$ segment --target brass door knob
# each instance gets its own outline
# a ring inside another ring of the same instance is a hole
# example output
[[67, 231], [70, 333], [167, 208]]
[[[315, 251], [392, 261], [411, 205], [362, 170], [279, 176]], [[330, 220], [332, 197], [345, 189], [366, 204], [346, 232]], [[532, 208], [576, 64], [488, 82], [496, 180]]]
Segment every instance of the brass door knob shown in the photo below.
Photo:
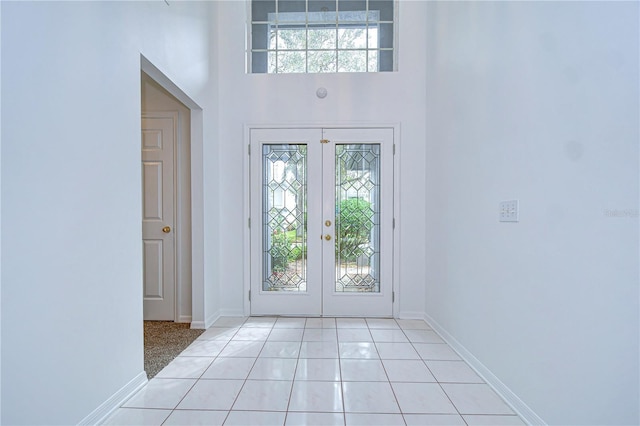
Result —
[[169, 233], [171, 230], [170, 226], [166, 226], [162, 228], [163, 233]]
[[325, 238], [326, 241], [330, 241], [332, 237], [330, 236], [332, 235], [326, 234], [324, 238]]
[[325, 226], [328, 227], [332, 226], [331, 225], [331, 221], [330, 220], [326, 220], [325, 222]]

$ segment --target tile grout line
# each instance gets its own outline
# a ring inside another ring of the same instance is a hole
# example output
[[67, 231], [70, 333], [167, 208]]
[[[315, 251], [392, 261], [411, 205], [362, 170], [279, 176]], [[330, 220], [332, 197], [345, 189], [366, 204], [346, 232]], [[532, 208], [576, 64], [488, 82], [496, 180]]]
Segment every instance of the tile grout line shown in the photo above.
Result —
[[306, 328], [306, 317], [305, 319], [303, 331], [298, 347], [298, 354], [296, 360], [296, 366], [295, 366], [291, 383], [291, 387], [289, 391], [289, 397], [287, 402], [287, 406], [285, 411], [285, 415], [283, 423], [283, 426], [285, 425], [289, 414], [289, 409], [291, 401], [293, 394], [293, 388], [295, 383], [295, 379], [297, 372], [299, 364], [301, 351], [302, 339], [304, 335], [304, 331]]
[[[222, 424], [224, 425], [227, 421], [236, 403], [242, 392], [245, 387], [251, 373], [256, 364], [259, 357], [263, 350], [269, 335], [273, 329], [273, 324], [267, 336], [264, 341], [260, 350], [256, 356], [251, 368], [248, 372], [233, 402], [227, 411], [227, 415], [224, 420]], [[245, 325], [250, 317], [247, 317], [243, 323], [240, 327], [239, 330]], [[246, 327], [247, 329], [252, 328], [264, 328], [262, 327]]]
[[[241, 327], [239, 325], [238, 329], [224, 345], [217, 355], [214, 358], [211, 362], [203, 371], [198, 378], [196, 378], [193, 384], [182, 397], [175, 406], [170, 412], [166, 419], [160, 425], [164, 425], [166, 422], [177, 409], [180, 404], [202, 378], [202, 377], [215, 361], [233, 338], [237, 333], [237, 332]], [[232, 326], [228, 328], [233, 328]], [[225, 419], [226, 422], [226, 416]], [[224, 420], [223, 423], [224, 425]]]
[[[236, 401], [245, 385], [248, 375], [255, 364], [255, 360], [254, 363], [248, 373], [247, 376], [243, 382], [243, 384], [238, 391], [238, 393], [234, 399], [234, 401], [229, 408], [225, 417], [222, 422], [222, 425], [224, 425], [230, 416], [231, 410]], [[246, 322], [248, 318], [247, 317], [238, 328], [238, 329], [227, 343], [223, 349], [227, 347], [227, 346], [233, 339], [237, 334], [239, 330], [241, 330], [243, 326]], [[256, 359], [257, 361], [257, 356]]]
[[[378, 352], [378, 355], [380, 359], [380, 362], [387, 378], [387, 382], [395, 399], [397, 405], [399, 410], [399, 413], [405, 425], [406, 426], [406, 420], [397, 396], [390, 379], [389, 375], [382, 359], [378, 350], [377, 343], [374, 338], [369, 327], [369, 332], [371, 336], [374, 346]], [[397, 323], [394, 318], [394, 323], [399, 327]], [[368, 321], [367, 324], [368, 326]]]
[[[319, 358], [307, 358], [310, 359], [336, 359], [338, 363], [339, 380], [341, 393], [343, 424], [346, 425], [346, 416], [347, 412], [346, 408], [344, 387], [345, 383], [342, 366], [342, 360], [364, 360], [367, 358], [343, 358], [340, 348], [341, 342], [339, 335], [339, 329], [365, 329], [362, 327], [348, 327], [338, 327], [337, 319], [333, 319], [335, 328], [325, 328], [323, 323], [319, 323], [321, 328], [307, 328], [308, 317], [304, 317], [304, 322], [299, 340], [291, 340], [291, 337], [286, 337], [286, 340], [272, 342], [282, 343], [285, 347], [287, 342], [292, 341], [297, 344], [298, 349], [294, 371], [289, 391], [289, 395], [284, 414], [283, 424], [285, 424], [289, 416], [293, 394], [293, 389], [296, 383], [296, 377], [300, 367], [302, 347], [307, 330], [322, 330], [320, 338], [317, 342], [319, 347], [323, 348], [331, 343], [337, 345], [337, 351], [336, 358], [327, 357], [325, 352], [318, 354]], [[217, 352], [217, 355], [213, 356], [211, 360], [197, 377], [188, 378], [176, 377], [174, 378], [170, 377], [158, 378], [159, 381], [170, 379], [193, 379], [193, 383], [175, 405], [172, 409], [158, 408], [152, 408], [161, 411], [167, 410], [168, 413], [166, 417], [160, 424], [164, 425], [176, 411], [181, 411], [178, 407], [185, 399], [197, 384], [202, 381], [217, 380], [224, 380], [221, 378], [204, 378], [205, 374], [218, 359], [221, 359], [220, 355], [229, 345], [238, 334], [240, 330], [247, 329], [261, 329], [268, 328], [268, 332], [244, 379], [230, 407], [226, 410], [226, 415], [222, 424], [228, 421], [229, 417], [249, 379], [249, 376], [256, 366], [258, 360], [267, 348], [266, 345], [273, 334], [274, 330], [284, 330], [299, 329], [299, 326], [289, 327], [276, 327], [279, 317], [274, 320], [268, 327], [252, 327], [247, 325], [251, 317], [247, 317], [238, 325], [231, 326], [227, 325], [220, 328], [236, 329], [231, 336]], [[417, 335], [410, 339], [407, 332], [413, 330], [418, 331], [429, 331], [436, 332], [432, 329], [412, 328], [404, 328], [399, 324], [397, 319], [393, 318], [393, 323], [402, 333], [418, 356], [417, 360], [420, 360], [432, 376], [442, 393], [443, 392], [447, 399], [454, 408], [457, 414], [467, 426], [469, 424], [444, 388], [443, 384], [464, 385], [478, 385], [487, 384], [480, 376], [481, 382], [457, 381], [443, 381], [438, 379], [429, 366], [427, 361], [459, 362], [462, 365], [468, 365], [464, 359], [451, 360], [449, 359], [438, 359], [438, 354], [424, 358], [422, 354], [417, 349], [416, 345], [421, 344], [441, 344], [448, 346], [447, 342], [422, 342], [423, 336]], [[407, 422], [405, 415], [450, 415], [450, 413], [421, 413], [403, 412], [401, 407], [388, 371], [379, 352], [379, 345], [385, 342], [386, 337], [381, 337], [379, 342], [373, 336], [375, 330], [387, 330], [391, 332], [390, 343], [393, 344], [403, 342], [394, 342], [394, 336], [396, 328], [386, 328], [384, 323], [379, 325], [366, 319], [362, 317], [373, 346], [386, 377], [386, 382], [391, 389], [393, 395], [401, 416], [406, 426]], [[489, 416], [498, 416], [506, 418], [513, 417], [521, 420], [517, 413], [505, 414], [491, 414], [490, 412], [477, 414], [469, 413], [466, 415]], [[325, 340], [323, 330], [333, 330], [336, 336], [329, 341]], [[271, 410], [248, 408], [240, 411], [261, 412], [270, 412]], [[397, 414], [395, 413], [356, 413], [354, 414], [385, 415]], [[430, 384], [433, 382], [426, 382], [398, 381], [398, 383], [413, 383]], [[127, 400], [118, 407], [121, 408], [149, 409], [145, 407], [123, 407]], [[311, 413], [324, 413], [324, 411], [305, 410], [304, 412]], [[264, 357], [264, 358], [283, 359], [282, 356]], [[248, 339], [247, 342], [258, 342], [259, 339]], [[184, 411], [194, 410], [199, 411], [204, 409], [192, 408], [194, 409], [184, 409]], [[278, 380], [267, 378], [265, 379], [256, 379], [256, 381], [269, 380]], [[348, 340], [342, 343], [359, 343]], [[197, 356], [208, 357], [208, 353], [203, 355], [192, 355]], [[221, 411], [207, 408], [206, 411]], [[369, 380], [372, 382], [382, 382], [379, 380]], [[320, 382], [327, 382], [327, 380], [316, 380]], [[231, 356], [223, 358], [239, 358]], [[396, 358], [400, 361], [406, 358]], [[393, 357], [388, 360], [397, 360]], [[330, 382], [336, 382], [333, 378]], [[345, 338], [349, 339], [348, 334]]]
[[345, 393], [343, 376], [342, 369], [342, 360], [340, 348], [340, 343], [338, 330], [337, 325], [337, 320], [334, 320], [336, 327], [336, 336], [337, 354], [338, 366], [340, 374], [340, 388], [342, 404], [343, 426], [344, 424], [346, 426], [346, 408]]
[[427, 369], [434, 378], [437, 384], [440, 389], [444, 394], [456, 411], [458, 415], [467, 426], [468, 424], [460, 412], [457, 406], [453, 402], [440, 383], [440, 382], [436, 376], [422, 357], [415, 347], [414, 343], [418, 342], [412, 342], [410, 338], [409, 340], [413, 348], [419, 355], [421, 360]]

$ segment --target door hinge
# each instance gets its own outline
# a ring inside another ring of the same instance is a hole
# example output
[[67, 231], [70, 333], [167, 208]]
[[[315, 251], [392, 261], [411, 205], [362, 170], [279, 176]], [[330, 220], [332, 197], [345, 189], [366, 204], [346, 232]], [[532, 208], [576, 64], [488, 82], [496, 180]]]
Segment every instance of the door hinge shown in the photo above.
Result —
[[392, 303], [396, 302], [395, 301], [395, 292], [392, 292]]
[[248, 148], [248, 155], [251, 155], [251, 146], [249, 143]]
[[248, 218], [248, 228], [251, 228], [251, 218]]
[[251, 300], [251, 290], [249, 290], [248, 294], [248, 298], [250, 302]]
[[323, 144], [326, 144], [330, 142], [328, 139], [322, 139], [319, 141]]
[[394, 142], [393, 147], [393, 155], [397, 154], [396, 153], [396, 145]]
[[396, 226], [396, 221], [394, 217], [393, 219], [392, 222], [392, 226], [394, 230]]

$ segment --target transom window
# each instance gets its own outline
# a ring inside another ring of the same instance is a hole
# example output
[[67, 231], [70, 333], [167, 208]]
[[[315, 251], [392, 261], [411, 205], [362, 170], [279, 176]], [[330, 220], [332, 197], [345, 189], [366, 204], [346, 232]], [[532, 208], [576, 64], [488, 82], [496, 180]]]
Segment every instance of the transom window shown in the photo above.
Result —
[[250, 72], [255, 73], [324, 73], [347, 72], [377, 72], [394, 70], [394, 0], [251, 0], [251, 33]]

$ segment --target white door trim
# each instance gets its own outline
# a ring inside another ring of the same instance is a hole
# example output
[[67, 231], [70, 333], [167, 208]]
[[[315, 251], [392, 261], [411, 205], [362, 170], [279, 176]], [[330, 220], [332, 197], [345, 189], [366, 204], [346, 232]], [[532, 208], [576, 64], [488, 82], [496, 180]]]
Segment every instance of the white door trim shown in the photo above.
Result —
[[[340, 123], [324, 122], [322, 123], [310, 123], [270, 124], [248, 123], [244, 125], [244, 135], [243, 188], [244, 210], [245, 223], [243, 237], [243, 253], [244, 259], [251, 259], [251, 231], [250, 226], [251, 210], [250, 199], [251, 195], [250, 168], [251, 167], [249, 154], [252, 129], [320, 129], [324, 128], [341, 129], [371, 129], [382, 128], [393, 129], [394, 139], [394, 151], [393, 164], [394, 172], [393, 185], [394, 189], [393, 210], [393, 216], [395, 220], [393, 235], [392, 263], [393, 267], [393, 282], [392, 286], [394, 295], [392, 305], [393, 316], [396, 317], [400, 311], [400, 291], [401, 287], [400, 264], [400, 238], [401, 234], [400, 205], [400, 185], [401, 131], [400, 123]], [[251, 274], [251, 261], [244, 262], [243, 277], [243, 310], [245, 317], [251, 314], [250, 297], [251, 284], [250, 280]]]

